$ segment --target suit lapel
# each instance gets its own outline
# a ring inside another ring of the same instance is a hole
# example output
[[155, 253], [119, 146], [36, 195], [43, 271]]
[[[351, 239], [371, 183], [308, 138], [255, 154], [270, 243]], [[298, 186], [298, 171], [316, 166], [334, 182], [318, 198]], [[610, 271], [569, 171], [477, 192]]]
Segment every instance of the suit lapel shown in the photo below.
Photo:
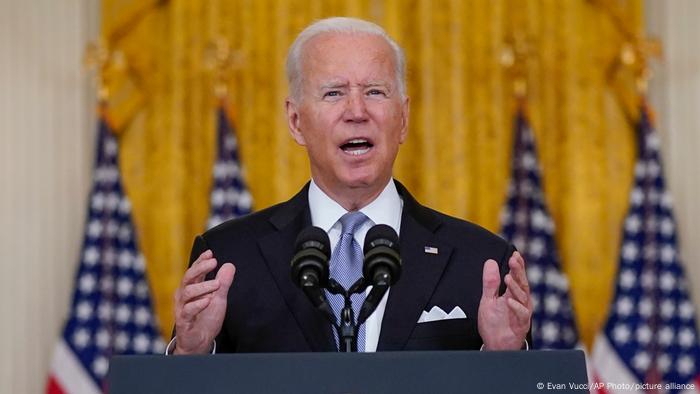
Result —
[[[403, 349], [421, 314], [431, 297], [440, 279], [452, 252], [452, 247], [440, 241], [434, 233], [441, 223], [434, 213], [417, 203], [404, 187], [397, 181], [397, 188], [403, 199], [404, 203], [401, 222], [400, 245], [403, 266], [401, 279], [391, 288], [384, 315], [377, 350], [382, 351], [399, 350]], [[425, 246], [437, 248], [439, 254], [425, 253]]]
[[310, 213], [308, 205], [308, 183], [297, 195], [287, 202], [281, 205], [279, 210], [268, 219], [276, 230], [257, 240], [265, 261], [285, 301], [301, 330], [312, 351], [334, 351], [335, 347], [330, 324], [320, 312], [316, 310], [304, 294], [292, 281], [290, 277], [290, 262], [294, 252], [294, 241], [301, 230], [307, 226], [311, 225]]

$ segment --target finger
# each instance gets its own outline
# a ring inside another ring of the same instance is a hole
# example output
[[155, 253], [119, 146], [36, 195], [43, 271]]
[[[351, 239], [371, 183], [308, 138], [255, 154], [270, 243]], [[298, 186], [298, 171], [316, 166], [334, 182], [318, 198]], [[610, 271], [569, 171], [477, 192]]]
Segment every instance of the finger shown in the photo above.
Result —
[[200, 262], [213, 258], [213, 252], [209, 249], [207, 249], [199, 255], [195, 261], [191, 264], [189, 268], [191, 268], [199, 264]]
[[482, 281], [483, 288], [482, 293], [482, 297], [494, 298], [498, 296], [498, 292], [501, 281], [500, 280], [500, 275], [498, 265], [495, 260], [490, 259], [485, 262], [483, 270]]
[[231, 263], [224, 263], [217, 273], [216, 280], [220, 283], [220, 287], [216, 292], [214, 296], [221, 299], [226, 299], [230, 287], [234, 279], [236, 271], [236, 267]]
[[211, 297], [204, 297], [191, 302], [185, 304], [182, 310], [181, 317], [186, 321], [190, 321], [209, 305], [211, 301]]
[[527, 305], [529, 300], [529, 292], [527, 292], [522, 288], [518, 282], [513, 279], [512, 273], [509, 273], [504, 280], [507, 287], [506, 296], [510, 296], [516, 300], [524, 305]]
[[213, 258], [213, 252], [209, 249], [207, 249], [199, 255], [195, 261], [191, 264], [190, 268], [196, 265], [205, 260], [208, 260]]
[[507, 298], [507, 304], [516, 317], [516, 319], [520, 325], [525, 326], [529, 326], [531, 314], [529, 308], [512, 298]]
[[193, 264], [195, 264], [200, 261], [212, 258], [213, 256], [213, 252], [209, 249], [206, 250], [200, 254]]
[[527, 292], [529, 292], [529, 285], [526, 272], [525, 266], [525, 262], [523, 258], [517, 250], [509, 259], [509, 263], [510, 273], [521, 288]]
[[212, 293], [220, 288], [220, 282], [216, 279], [189, 285], [184, 288], [182, 293], [181, 303], [187, 303], [203, 295]]
[[200, 282], [204, 280], [205, 275], [211, 271], [215, 268], [217, 264], [216, 259], [210, 258], [196, 262], [186, 271], [182, 281], [182, 286], [186, 285]]

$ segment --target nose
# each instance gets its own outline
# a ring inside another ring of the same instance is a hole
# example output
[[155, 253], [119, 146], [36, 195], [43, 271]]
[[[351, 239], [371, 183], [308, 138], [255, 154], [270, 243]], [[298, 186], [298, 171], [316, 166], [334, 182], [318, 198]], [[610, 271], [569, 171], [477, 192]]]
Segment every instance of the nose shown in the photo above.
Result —
[[349, 93], [348, 98], [346, 103], [345, 118], [345, 122], [363, 122], [368, 119], [367, 108], [364, 95], [361, 91], [354, 90]]

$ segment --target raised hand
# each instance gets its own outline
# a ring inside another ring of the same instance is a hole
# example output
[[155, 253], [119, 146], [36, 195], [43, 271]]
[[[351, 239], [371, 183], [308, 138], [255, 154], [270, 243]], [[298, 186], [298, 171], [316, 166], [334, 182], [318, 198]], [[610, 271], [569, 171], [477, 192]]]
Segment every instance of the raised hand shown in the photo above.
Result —
[[479, 333], [483, 340], [485, 350], [520, 350], [524, 344], [526, 336], [529, 330], [533, 308], [525, 267], [525, 261], [518, 252], [514, 252], [508, 262], [510, 271], [504, 278], [507, 289], [503, 295], [498, 295], [499, 288], [501, 283], [498, 264], [493, 260], [489, 260], [484, 264], [483, 275], [483, 291], [478, 313], [478, 327]]
[[235, 273], [235, 266], [230, 263], [223, 264], [214, 279], [205, 281], [205, 276], [217, 267], [217, 262], [210, 249], [201, 254], [185, 273], [180, 285], [175, 294], [175, 326], [177, 339], [174, 354], [189, 354], [206, 353], [210, 351], [214, 339], [221, 329], [226, 311], [228, 291], [233, 281]]

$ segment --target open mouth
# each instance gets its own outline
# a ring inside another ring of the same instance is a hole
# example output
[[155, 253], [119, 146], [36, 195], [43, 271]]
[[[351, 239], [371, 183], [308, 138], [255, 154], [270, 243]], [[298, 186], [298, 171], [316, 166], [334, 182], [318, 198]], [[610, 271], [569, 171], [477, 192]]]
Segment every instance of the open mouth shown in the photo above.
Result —
[[370, 151], [374, 144], [368, 139], [364, 138], [354, 138], [343, 143], [340, 147], [345, 153], [356, 156], [362, 155]]

